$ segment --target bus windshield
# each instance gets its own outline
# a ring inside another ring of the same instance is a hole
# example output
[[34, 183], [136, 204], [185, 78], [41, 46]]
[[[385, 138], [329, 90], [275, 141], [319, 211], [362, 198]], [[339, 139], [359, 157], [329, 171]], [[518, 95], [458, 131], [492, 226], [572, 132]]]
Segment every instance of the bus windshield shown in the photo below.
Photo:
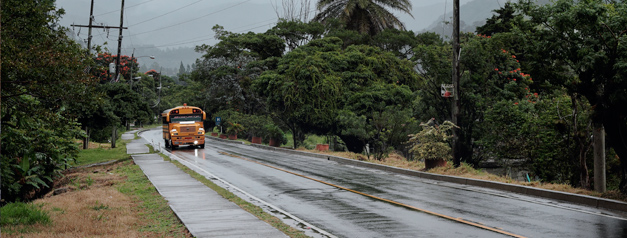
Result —
[[185, 115], [170, 115], [170, 118], [171, 122], [191, 121], [202, 121], [202, 115], [194, 114], [189, 114]]

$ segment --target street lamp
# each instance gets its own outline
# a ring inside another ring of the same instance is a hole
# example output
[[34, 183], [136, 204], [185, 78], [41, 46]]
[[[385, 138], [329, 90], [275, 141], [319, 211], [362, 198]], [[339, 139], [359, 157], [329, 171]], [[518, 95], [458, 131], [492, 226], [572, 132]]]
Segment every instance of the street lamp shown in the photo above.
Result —
[[[130, 83], [130, 87], [131, 91], [132, 89], [133, 80], [140, 79], [142, 78], [140, 77], [133, 77], [133, 71], [132, 73], [133, 68], [131, 66], [130, 78], [129, 76]], [[131, 57], [131, 61], [134, 57], [135, 59], [136, 59], [144, 57], [149, 57], [151, 59], [155, 59], [155, 56], [140, 56], [136, 57], [136, 58], [134, 56], [134, 50], [133, 53]]]

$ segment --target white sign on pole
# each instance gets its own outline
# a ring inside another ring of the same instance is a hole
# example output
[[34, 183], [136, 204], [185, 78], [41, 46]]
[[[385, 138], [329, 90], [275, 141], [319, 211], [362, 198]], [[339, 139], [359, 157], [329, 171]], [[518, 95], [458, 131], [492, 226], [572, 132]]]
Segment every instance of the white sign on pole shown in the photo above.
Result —
[[454, 85], [452, 84], [442, 84], [441, 87], [441, 96], [444, 97], [448, 98], [449, 97], [453, 97], [454, 93]]

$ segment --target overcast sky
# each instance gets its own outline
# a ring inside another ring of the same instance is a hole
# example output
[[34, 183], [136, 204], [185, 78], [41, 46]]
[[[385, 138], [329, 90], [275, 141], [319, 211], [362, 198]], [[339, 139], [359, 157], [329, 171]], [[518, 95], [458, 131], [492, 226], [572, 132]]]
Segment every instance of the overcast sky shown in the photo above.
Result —
[[[129, 28], [123, 31], [123, 45], [122, 54], [130, 55], [133, 49], [152, 45], [162, 48], [174, 48], [184, 46], [192, 47], [197, 45], [206, 44], [212, 45], [216, 43], [213, 32], [211, 28], [217, 24], [225, 27], [226, 31], [237, 32], [264, 32], [275, 24], [278, 18], [273, 5], [277, 5], [280, 10], [282, 0], [129, 0], [125, 0], [124, 26]], [[61, 20], [60, 24], [74, 30], [76, 39], [87, 41], [88, 28], [72, 27], [71, 24], [85, 25], [89, 23], [90, 0], [56, 0], [57, 8], [64, 8], [66, 13]], [[449, 12], [452, 8], [452, 0], [412, 0], [414, 18], [404, 13], [396, 13], [409, 30], [419, 31], [428, 26], [432, 21], [420, 17], [423, 15], [417, 11], [420, 7], [431, 6], [442, 8], [439, 14], [443, 14], [445, 9]], [[94, 25], [120, 26], [120, 16], [121, 0], [94, 0]], [[115, 53], [117, 49], [117, 38], [119, 33], [117, 29], [106, 30], [93, 28], [92, 44], [103, 45], [106, 41], [108, 50]], [[311, 16], [315, 15], [315, 0], [310, 0], [311, 4]], [[462, 4], [470, 0], [461, 0]]]

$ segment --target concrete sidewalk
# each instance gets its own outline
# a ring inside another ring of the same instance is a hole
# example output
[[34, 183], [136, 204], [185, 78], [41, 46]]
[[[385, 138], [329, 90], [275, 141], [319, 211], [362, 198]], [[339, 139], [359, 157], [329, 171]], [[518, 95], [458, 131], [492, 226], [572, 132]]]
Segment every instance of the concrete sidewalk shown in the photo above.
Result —
[[[143, 139], [139, 139], [127, 144], [127, 153], [131, 154], [134, 161], [142, 170], [159, 192], [168, 202], [171, 208], [194, 237], [288, 237], [267, 223], [260, 220], [253, 215], [243, 210], [238, 206], [224, 198], [180, 169], [157, 154], [148, 154], [147, 142]], [[135, 130], [126, 133], [134, 134]]]

